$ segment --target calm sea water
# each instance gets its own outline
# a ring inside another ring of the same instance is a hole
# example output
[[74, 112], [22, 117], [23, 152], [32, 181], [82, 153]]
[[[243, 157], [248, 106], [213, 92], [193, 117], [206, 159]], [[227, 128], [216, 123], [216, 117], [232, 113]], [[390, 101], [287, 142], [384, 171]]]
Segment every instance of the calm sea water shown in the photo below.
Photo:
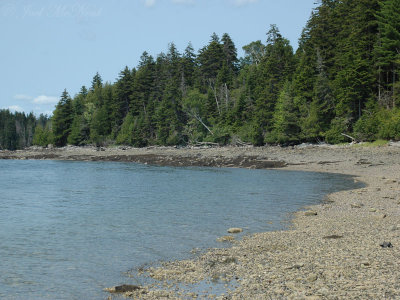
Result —
[[0, 167], [0, 299], [104, 299], [108, 296], [101, 289], [123, 283], [131, 283], [124, 273], [145, 263], [187, 257], [193, 248], [221, 246], [214, 241], [225, 233], [228, 227], [244, 227], [246, 233], [281, 229], [288, 214], [306, 205], [319, 202], [325, 194], [342, 189], [355, 188], [355, 182], [349, 177], [329, 174], [266, 170], [158, 167], [128, 163], [97, 162], [37, 161], [24, 161], [2, 160]]

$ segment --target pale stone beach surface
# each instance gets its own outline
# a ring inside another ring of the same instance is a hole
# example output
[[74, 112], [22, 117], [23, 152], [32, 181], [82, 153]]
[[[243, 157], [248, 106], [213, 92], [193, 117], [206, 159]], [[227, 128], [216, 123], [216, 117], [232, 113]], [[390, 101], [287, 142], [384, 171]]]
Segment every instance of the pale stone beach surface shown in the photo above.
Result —
[[[220, 242], [231, 243], [231, 247], [210, 250], [188, 260], [165, 262], [159, 267], [140, 268], [134, 276], [147, 276], [154, 279], [154, 284], [123, 289], [125, 296], [141, 299], [189, 299], [194, 298], [215, 299], [400, 299], [400, 147], [396, 144], [379, 147], [367, 147], [360, 145], [332, 146], [324, 145], [303, 145], [287, 148], [274, 147], [246, 148], [231, 147], [217, 148], [150, 148], [144, 149], [122, 148], [108, 148], [104, 149], [68, 147], [61, 149], [45, 149], [33, 148], [16, 152], [0, 151], [0, 158], [15, 159], [64, 159], [132, 161], [165, 165], [197, 165], [260, 168], [280, 167], [284, 170], [295, 170], [338, 173], [353, 175], [355, 180], [364, 182], [366, 186], [361, 189], [337, 192], [327, 196], [322, 203], [294, 213], [291, 225], [286, 231], [260, 233], [237, 239], [234, 233], [222, 232]], [[127, 278], [126, 284], [136, 284], [135, 280]], [[241, 224], [232, 224], [233, 229]], [[227, 288], [222, 293], [220, 286]], [[120, 296], [109, 295], [110, 299]]]

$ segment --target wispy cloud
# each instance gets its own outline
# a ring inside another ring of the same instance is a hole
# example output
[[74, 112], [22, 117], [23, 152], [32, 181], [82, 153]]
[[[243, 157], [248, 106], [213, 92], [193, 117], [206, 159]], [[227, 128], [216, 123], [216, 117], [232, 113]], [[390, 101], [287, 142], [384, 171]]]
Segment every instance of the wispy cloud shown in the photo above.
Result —
[[37, 115], [43, 114], [44, 115], [51, 116], [53, 113], [53, 111], [49, 110], [44, 110], [43, 108], [39, 107], [35, 107], [34, 110], [35, 111]]
[[234, 0], [234, 4], [237, 6], [242, 6], [250, 4], [256, 3], [260, 0]]
[[[22, 112], [26, 112], [34, 111], [36, 115], [42, 113], [44, 114], [51, 115], [54, 108], [54, 104], [55, 104], [59, 101], [59, 97], [50, 96], [46, 95], [32, 96], [26, 94], [17, 94], [13, 96], [14, 102], [18, 102], [14, 105], [11, 105], [7, 107], [10, 111], [15, 112], [15, 111]], [[22, 104], [20, 105], [17, 104]]]
[[156, 4], [156, 0], [144, 0], [144, 5], [147, 7], [152, 7]]
[[9, 106], [8, 109], [11, 111], [17, 111], [22, 112], [23, 110], [20, 106], [16, 105], [11, 105], [13, 106]]
[[[171, 0], [169, 1], [173, 4], [180, 5], [194, 5], [196, 1], [197, 0]], [[153, 7], [157, 4], [157, 0], [142, 0], [142, 1], [144, 5], [145, 6], [149, 8]], [[234, 0], [236, 1], [238, 0]]]
[[172, 0], [173, 5], [174, 4], [183, 5], [191, 5], [195, 4], [195, 0]]
[[58, 98], [57, 97], [42, 95], [39, 96], [34, 98], [32, 102], [36, 104], [53, 104], [58, 102]]
[[53, 1], [46, 5], [27, 1], [25, 5], [22, 1], [0, 1], [0, 16], [6, 17], [39, 18], [43, 17], [50, 18], [80, 18], [98, 17], [102, 16], [102, 8], [97, 5], [85, 4], [79, 3], [79, 1], [70, 1], [63, 4], [57, 4]]
[[32, 100], [32, 97], [24, 94], [18, 94], [13, 97], [13, 98], [17, 100]]

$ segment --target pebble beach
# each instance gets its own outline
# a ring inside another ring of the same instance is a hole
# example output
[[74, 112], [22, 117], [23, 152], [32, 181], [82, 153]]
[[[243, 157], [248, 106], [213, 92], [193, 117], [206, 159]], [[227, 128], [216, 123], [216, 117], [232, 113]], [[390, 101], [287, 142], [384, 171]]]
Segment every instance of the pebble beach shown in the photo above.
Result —
[[[122, 296], [138, 299], [361, 299], [400, 299], [400, 147], [396, 144], [379, 147], [369, 147], [361, 145], [330, 146], [326, 145], [307, 145], [283, 148], [279, 147], [261, 147], [189, 148], [110, 149], [79, 148], [55, 149], [30, 149], [16, 152], [0, 151], [0, 159], [64, 159], [87, 160], [118, 160], [169, 165], [202, 165], [256, 168], [279, 168], [286, 170], [339, 173], [353, 176], [353, 180], [363, 182], [365, 187], [355, 190], [342, 191], [328, 195], [318, 204], [294, 213], [288, 230], [247, 235], [239, 240], [234, 232], [221, 235], [220, 241], [230, 247], [210, 249], [187, 260], [164, 262], [160, 265], [141, 268], [132, 273], [132, 277], [143, 276], [151, 278], [152, 284], [139, 285], [127, 278], [127, 287]], [[108, 299], [121, 298], [120, 293], [109, 293]], [[106, 293], [116, 291], [115, 287], [110, 287]], [[240, 227], [239, 223], [231, 227]]]

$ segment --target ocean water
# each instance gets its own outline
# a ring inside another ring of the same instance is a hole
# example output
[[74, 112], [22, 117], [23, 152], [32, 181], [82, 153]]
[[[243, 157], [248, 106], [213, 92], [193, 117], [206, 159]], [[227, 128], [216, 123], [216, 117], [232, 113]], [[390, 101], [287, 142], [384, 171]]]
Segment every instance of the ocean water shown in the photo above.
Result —
[[288, 214], [304, 206], [320, 202], [326, 194], [339, 190], [354, 188], [358, 186], [351, 177], [331, 174], [299, 172], [279, 170], [254, 170], [222, 168], [181, 168], [152, 166], [130, 163], [15, 160], [1, 160], [0, 168], [0, 299], [107, 299], [103, 288], [125, 283], [133, 283], [126, 275], [127, 271], [147, 263], [188, 257], [193, 248], [222, 246], [216, 242], [216, 238], [225, 235], [228, 227], [243, 227], [246, 234], [263, 231], [283, 229], [288, 219]]

